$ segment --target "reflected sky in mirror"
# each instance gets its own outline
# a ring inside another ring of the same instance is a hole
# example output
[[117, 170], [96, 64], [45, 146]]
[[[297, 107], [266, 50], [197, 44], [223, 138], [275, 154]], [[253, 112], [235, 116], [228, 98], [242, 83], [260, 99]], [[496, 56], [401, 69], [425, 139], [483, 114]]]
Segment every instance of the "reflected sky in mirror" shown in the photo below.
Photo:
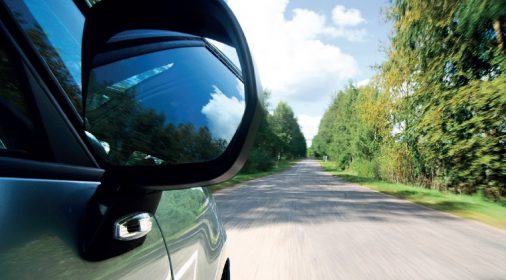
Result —
[[240, 62], [237, 52], [235, 48], [226, 44], [220, 42], [206, 37], [206, 41], [211, 44], [222, 52], [240, 71], [241, 67]]
[[[87, 130], [101, 142], [106, 142], [111, 150], [105, 158], [115, 164], [148, 164], [201, 162], [216, 158], [222, 153], [235, 134], [244, 114], [245, 104], [243, 83], [220, 60], [204, 47], [187, 47], [161, 51], [133, 57], [95, 68], [90, 75], [89, 91], [87, 99]], [[149, 158], [157, 160], [145, 161], [132, 159], [132, 157], [145, 159]]]

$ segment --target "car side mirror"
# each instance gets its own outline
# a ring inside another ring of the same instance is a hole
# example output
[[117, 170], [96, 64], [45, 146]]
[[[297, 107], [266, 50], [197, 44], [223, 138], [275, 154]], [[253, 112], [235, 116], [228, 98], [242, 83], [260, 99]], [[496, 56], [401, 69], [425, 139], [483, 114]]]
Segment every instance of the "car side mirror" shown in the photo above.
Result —
[[[106, 259], [131, 250], [144, 242], [145, 234], [126, 233], [137, 238], [117, 238], [111, 230], [127, 217], [143, 217], [142, 223], [149, 224], [150, 217], [155, 213], [163, 190], [178, 189], [221, 182], [231, 177], [241, 169], [252, 145], [260, 111], [258, 97], [259, 85], [246, 39], [234, 15], [222, 0], [193, 0], [183, 1], [145, 0], [141, 3], [135, 0], [108, 0], [95, 3], [86, 11], [82, 51], [83, 128], [81, 132], [89, 148], [105, 172], [99, 185], [88, 206], [82, 232], [82, 257], [94, 261]], [[235, 51], [237, 58], [235, 63], [219, 50], [225, 46]]]
[[[116, 178], [123, 185], [161, 190], [216, 183], [230, 178], [243, 166], [252, 141], [258, 110], [258, 87], [252, 60], [247, 43], [240, 27], [233, 14], [223, 1], [215, 0], [171, 1], [147, 0], [141, 4], [132, 0], [109, 0], [99, 2], [92, 7], [86, 17], [83, 39], [83, 97], [85, 125], [84, 130], [90, 148], [106, 171], [106, 176]], [[219, 50], [214, 41], [220, 42], [219, 46], [226, 45], [236, 53], [240, 65], [236, 65]]]

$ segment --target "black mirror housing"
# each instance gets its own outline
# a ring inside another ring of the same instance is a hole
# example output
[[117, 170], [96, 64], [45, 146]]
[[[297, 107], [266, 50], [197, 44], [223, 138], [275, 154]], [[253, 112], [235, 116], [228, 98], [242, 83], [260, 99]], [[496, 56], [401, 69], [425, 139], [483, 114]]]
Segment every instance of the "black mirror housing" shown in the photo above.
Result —
[[[253, 142], [254, 135], [258, 123], [259, 109], [258, 92], [260, 88], [249, 49], [245, 37], [237, 20], [223, 0], [166, 1], [162, 0], [146, 0], [141, 3], [133, 0], [108, 0], [99, 2], [87, 11], [83, 37], [82, 60], [83, 104], [87, 103], [90, 75], [97, 64], [103, 63], [104, 54], [111, 51], [111, 38], [118, 34], [134, 30], [161, 30], [186, 34], [200, 38], [209, 38], [234, 47], [239, 58], [241, 79], [244, 86], [244, 113], [235, 133], [224, 150], [219, 156], [205, 161], [174, 163], [159, 165], [116, 165], [104, 159], [103, 154], [97, 151], [97, 141], [91, 141], [84, 125], [82, 132], [83, 136], [105, 170], [103, 182], [113, 182], [122, 188], [153, 190], [163, 190], [185, 188], [200, 185], [207, 185], [223, 181], [235, 175], [243, 166]], [[135, 48], [135, 39], [124, 46], [130, 49]], [[116, 50], [121, 49], [121, 43], [115, 43]], [[83, 114], [86, 119], [86, 104]]]

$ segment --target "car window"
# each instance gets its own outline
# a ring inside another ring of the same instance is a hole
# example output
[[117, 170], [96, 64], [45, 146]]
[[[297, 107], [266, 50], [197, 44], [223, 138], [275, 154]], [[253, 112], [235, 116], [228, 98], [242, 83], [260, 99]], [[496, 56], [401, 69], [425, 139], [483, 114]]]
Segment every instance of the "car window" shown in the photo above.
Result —
[[40, 123], [36, 117], [35, 108], [28, 97], [22, 74], [16, 67], [19, 61], [6, 48], [6, 43], [0, 39], [0, 142], [0, 156], [6, 156], [35, 159], [46, 159], [49, 151], [45, 137], [43, 135]]
[[21, 1], [17, 0], [7, 0], [5, 1], [11, 10], [13, 15], [46, 63], [76, 108], [80, 111], [81, 107], [81, 50], [82, 36], [84, 25], [84, 17], [76, 6], [72, 1], [50, 0], [25, 0]]

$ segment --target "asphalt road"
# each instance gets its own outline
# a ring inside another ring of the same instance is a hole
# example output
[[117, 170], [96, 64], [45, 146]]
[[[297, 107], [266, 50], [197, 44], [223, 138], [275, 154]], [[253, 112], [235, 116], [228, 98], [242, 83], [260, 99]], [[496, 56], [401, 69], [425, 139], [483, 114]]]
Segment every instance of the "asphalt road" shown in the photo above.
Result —
[[320, 168], [318, 162], [305, 160], [286, 172], [256, 180], [216, 193], [215, 197], [228, 233], [228, 247], [231, 258], [232, 279], [239, 280], [256, 279], [460, 279], [506, 279], [506, 232], [475, 222], [465, 220], [398, 199], [334, 178]]

